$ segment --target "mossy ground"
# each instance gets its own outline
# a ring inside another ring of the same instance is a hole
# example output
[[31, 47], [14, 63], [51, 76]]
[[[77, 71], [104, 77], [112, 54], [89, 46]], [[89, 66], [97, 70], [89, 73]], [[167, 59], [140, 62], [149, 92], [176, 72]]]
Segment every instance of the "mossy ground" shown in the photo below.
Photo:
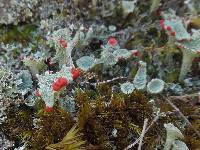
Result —
[[[113, 94], [111, 90], [111, 84], [103, 84], [98, 86], [96, 90], [77, 90], [75, 99], [78, 105], [77, 115], [75, 120], [73, 120], [69, 113], [61, 109], [58, 102], [54, 107], [53, 112], [48, 112], [42, 107], [35, 109], [23, 106], [10, 106], [7, 111], [7, 117], [1, 129], [9, 138], [18, 142], [18, 146], [22, 144], [24, 140], [27, 141], [27, 149], [36, 149], [41, 150], [51, 144], [60, 142], [75, 123], [78, 123], [79, 133], [82, 133], [81, 139], [87, 143], [84, 145], [85, 149], [98, 149], [100, 150], [105, 149], [112, 150], [113, 146], [119, 149], [123, 149], [140, 136], [145, 118], [149, 120], [149, 125], [155, 117], [155, 112], [153, 109], [153, 104], [149, 102], [149, 100], [147, 93], [137, 91], [129, 95], [127, 95], [120, 93]], [[161, 111], [166, 113], [166, 115], [159, 118], [145, 135], [143, 148], [150, 150], [156, 148], [161, 149], [166, 137], [165, 128], [164, 130], [163, 124], [173, 122], [175, 125], [180, 127], [180, 125], [183, 120], [171, 107], [165, 100], [158, 96], [159, 97], [154, 97], [155, 101], [154, 107], [159, 107]], [[191, 103], [178, 100], [173, 100], [173, 103], [178, 106], [185, 116], [188, 116], [192, 124], [196, 128], [200, 130], [198, 114], [199, 113], [198, 108]], [[199, 140], [197, 136], [189, 126], [186, 126], [184, 132], [186, 144], [192, 149], [197, 149], [199, 146]], [[33, 117], [38, 119], [37, 124], [34, 124]], [[113, 133], [115, 129], [118, 133]], [[135, 149], [137, 149], [136, 145]]]
[[[10, 140], [15, 142], [14, 147], [10, 148], [19, 147], [26, 143], [26, 149], [37, 150], [45, 150], [49, 145], [58, 143], [55, 150], [78, 150], [82, 149], [93, 150], [109, 150], [116, 149], [122, 150], [137, 139], [141, 133], [145, 119], [148, 118], [148, 126], [153, 121], [159, 109], [166, 116], [160, 116], [158, 120], [153, 124], [145, 135], [142, 148], [146, 150], [163, 149], [163, 145], [166, 137], [166, 132], [164, 127], [164, 123], [171, 123], [180, 128], [185, 137], [184, 141], [191, 150], [198, 150], [200, 146], [200, 139], [195, 133], [191, 127], [187, 125], [183, 126], [184, 121], [180, 116], [167, 102], [164, 98], [169, 96], [170, 93], [154, 96], [150, 95], [144, 91], [136, 91], [131, 94], [126, 95], [120, 92], [120, 90], [113, 91], [112, 86], [120, 84], [117, 81], [112, 83], [100, 84], [96, 86], [93, 84], [87, 84], [79, 85], [77, 81], [61, 92], [56, 98], [56, 102], [51, 113], [47, 111], [42, 100], [37, 97], [35, 106], [29, 106], [24, 103], [16, 104], [16, 96], [6, 109], [5, 113], [6, 118], [0, 126], [0, 131]], [[67, 22], [59, 26], [65, 27], [73, 12], [74, 24], [81, 24], [83, 19], [86, 25], [93, 23], [99, 24], [103, 23], [107, 26], [111, 25], [115, 25], [118, 31], [122, 30], [126, 35], [130, 34], [130, 37], [125, 41], [119, 41], [128, 49], [141, 49], [141, 54], [136, 58], [131, 58], [127, 60], [120, 60], [116, 66], [106, 69], [101, 65], [97, 65], [87, 73], [83, 73], [82, 82], [86, 82], [94, 83], [111, 79], [110, 72], [112, 72], [112, 77], [123, 76], [126, 70], [126, 65], [131, 68], [127, 76], [127, 79], [135, 77], [138, 67], [136, 62], [140, 60], [147, 62], [149, 78], [155, 78], [160, 70], [164, 70], [164, 77], [165, 82], [170, 82], [177, 83], [181, 62], [181, 54], [179, 49], [169, 44], [167, 34], [158, 25], [161, 18], [157, 13], [161, 9], [165, 10], [172, 6], [180, 14], [186, 10], [181, 8], [183, 1], [162, 1], [163, 5], [156, 11], [151, 14], [148, 11], [151, 2], [142, 0], [138, 2], [138, 8], [136, 12], [123, 19], [121, 10], [114, 12], [114, 16], [103, 17], [99, 12], [95, 12], [88, 7], [87, 1], [82, 1], [76, 9], [72, 8], [62, 10], [57, 10], [57, 16], [50, 15], [48, 19], [53, 19], [57, 17], [64, 17]], [[43, 30], [40, 31], [40, 20], [29, 24], [23, 23], [16, 25], [0, 26], [0, 42], [5, 44], [20, 43], [24, 47], [12, 51], [13, 59], [20, 62], [19, 57], [23, 53], [22, 49], [30, 44], [31, 51], [23, 54], [27, 55], [41, 51], [49, 53], [45, 58], [44, 63], [48, 64], [48, 70], [56, 72], [58, 69], [58, 63], [51, 67], [48, 63], [48, 58], [54, 55], [55, 51], [47, 45]], [[187, 118], [196, 129], [200, 131], [199, 102], [193, 103], [191, 99], [188, 101], [177, 99], [170, 99]], [[59, 99], [63, 98], [74, 89], [76, 108], [74, 113], [68, 112], [61, 107]], [[101, 46], [105, 40], [94, 38], [83, 51], [84, 54], [89, 55], [88, 49], [91, 49], [95, 54], [100, 55]], [[78, 129], [76, 136], [71, 137], [72, 141], [69, 140], [64, 149], [62, 141], [70, 130], [76, 124]], [[198, 66], [199, 58], [197, 62], [193, 62], [191, 77], [198, 76], [200, 72]], [[199, 18], [190, 20], [189, 30], [192, 26], [199, 30]], [[8, 62], [12, 62], [6, 50], [1, 49], [0, 56], [5, 56]], [[24, 66], [16, 66], [11, 63], [9, 67], [17, 72], [20, 69], [28, 68]], [[78, 142], [82, 143], [78, 149], [68, 149], [67, 145], [73, 143], [75, 146]], [[175, 51], [172, 55], [173, 64], [169, 64], [168, 55], [170, 51]], [[36, 90], [37, 80], [33, 74], [34, 87]], [[129, 27], [133, 30], [131, 33], [123, 31]], [[162, 64], [158, 69], [158, 64], [155, 59]], [[58, 3], [63, 3], [63, 0], [59, 0]], [[73, 139], [78, 135], [77, 141]], [[131, 149], [137, 149], [137, 145]], [[24, 96], [25, 99], [30, 93]], [[74, 20], [79, 20], [80, 22], [75, 22]], [[189, 91], [190, 93], [197, 91]], [[75, 56], [74, 60], [78, 59]]]

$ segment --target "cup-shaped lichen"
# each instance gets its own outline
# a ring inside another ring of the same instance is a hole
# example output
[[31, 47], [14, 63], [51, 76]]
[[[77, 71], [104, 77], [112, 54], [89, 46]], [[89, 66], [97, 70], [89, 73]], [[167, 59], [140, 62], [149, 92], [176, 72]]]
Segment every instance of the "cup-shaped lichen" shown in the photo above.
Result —
[[121, 84], [120, 88], [121, 86], [121, 91], [125, 94], [131, 94], [134, 90], [135, 89], [134, 85], [130, 82], [128, 82]]
[[163, 16], [165, 20], [161, 20], [160, 25], [161, 23], [162, 28], [168, 33], [169, 37], [169, 41], [173, 41], [181, 49], [183, 56], [182, 60], [182, 64], [180, 73], [179, 77], [179, 81], [183, 80], [187, 74], [190, 70], [192, 65], [192, 62], [194, 58], [199, 56], [200, 44], [200, 32], [196, 30], [193, 30], [193, 33], [190, 35], [187, 31], [185, 27], [185, 25], [181, 17], [176, 16], [174, 11], [169, 12], [171, 13], [163, 13]]
[[140, 61], [139, 64], [140, 65], [138, 70], [135, 76], [133, 81], [134, 85], [137, 90], [141, 90], [145, 89], [147, 81], [147, 70], [146, 66], [147, 66], [146, 62]]
[[178, 139], [183, 139], [184, 137], [180, 130], [172, 124], [170, 123], [166, 124], [164, 124], [164, 126], [166, 130], [167, 134], [166, 141], [164, 146], [164, 150], [170, 150], [172, 146], [174, 141]]
[[195, 57], [199, 57], [200, 55], [200, 31], [198, 30], [193, 30], [193, 33], [191, 37], [191, 40], [182, 41], [178, 42], [176, 42], [176, 46], [177, 44], [178, 46], [182, 51], [183, 55], [182, 62], [181, 72], [180, 73], [179, 80], [183, 80], [187, 73], [190, 72], [193, 60]]
[[189, 150], [187, 146], [184, 142], [177, 140], [175, 140], [173, 144], [173, 146], [172, 150]]
[[147, 91], [152, 94], [162, 93], [161, 92], [163, 91], [164, 87], [164, 81], [160, 79], [152, 79], [147, 85]]

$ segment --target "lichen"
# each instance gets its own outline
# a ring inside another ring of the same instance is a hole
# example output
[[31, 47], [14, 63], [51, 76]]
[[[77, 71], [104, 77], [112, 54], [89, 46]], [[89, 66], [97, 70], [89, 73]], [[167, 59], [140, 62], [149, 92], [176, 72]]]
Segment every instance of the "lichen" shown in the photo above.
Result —
[[1, 15], [0, 20], [0, 24], [7, 24], [5, 25], [12, 24], [17, 24], [19, 22], [25, 21], [27, 19], [31, 19], [34, 15], [35, 7], [36, 9], [39, 3], [39, 0], [35, 0], [31, 1], [27, 0], [17, 1], [19, 0], [14, 0], [6, 1], [8, 0], [4, 0], [1, 2], [0, 9]]
[[[70, 150], [79, 149], [100, 149], [104, 150], [125, 149], [146, 149], [150, 150], [159, 149], [196, 149], [200, 148], [199, 133], [199, 94], [200, 86], [199, 77], [200, 67], [199, 63], [200, 35], [198, 19], [198, 6], [196, 0], [190, 1], [131, 0], [114, 0], [110, 1], [104, 0], [36, 0], [32, 1], [26, 0], [2, 0], [0, 8], [0, 109], [0, 149], [37, 149], [42, 150], [49, 149], [53, 150], [64, 149]], [[175, 133], [180, 133], [176, 138], [169, 135]], [[161, 27], [157, 24], [162, 17], [160, 23]], [[176, 11], [168, 10], [172, 8]], [[180, 67], [182, 62], [182, 70]]]

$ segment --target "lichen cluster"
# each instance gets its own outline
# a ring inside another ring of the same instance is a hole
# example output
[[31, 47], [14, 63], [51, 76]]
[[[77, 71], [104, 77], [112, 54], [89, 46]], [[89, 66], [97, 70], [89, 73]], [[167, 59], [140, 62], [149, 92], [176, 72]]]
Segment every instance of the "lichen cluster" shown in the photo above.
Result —
[[38, 5], [39, 1], [37, 0], [18, 0], [12, 0], [6, 1], [8, 0], [2, 0], [0, 6], [1, 17], [0, 18], [0, 24], [17, 24], [19, 22], [23, 22], [29, 19], [33, 18], [34, 14], [34, 12], [36, 9]]
[[140, 0], [93, 0], [89, 1], [83, 0], [7, 0], [1, 0], [0, 5], [0, 115], [0, 149], [51, 150], [126, 150], [130, 149], [165, 150], [197, 150], [200, 146], [200, 115], [199, 102], [200, 80], [199, 76], [200, 70], [200, 37], [199, 8], [197, 0], [171, 0], [167, 1], [155, 0], [150, 1]]

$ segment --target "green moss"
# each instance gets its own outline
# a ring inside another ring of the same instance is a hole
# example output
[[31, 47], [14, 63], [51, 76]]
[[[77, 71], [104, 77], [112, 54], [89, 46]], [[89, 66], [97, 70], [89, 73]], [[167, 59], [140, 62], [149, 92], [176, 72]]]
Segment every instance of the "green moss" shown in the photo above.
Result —
[[[109, 84], [105, 84], [97, 87], [98, 95], [100, 95], [91, 101], [88, 91], [84, 91], [77, 93], [77, 98], [76, 96], [77, 101], [81, 101], [80, 109], [78, 114], [78, 118], [79, 125], [81, 129], [85, 139], [91, 144], [95, 146], [101, 147], [101, 149], [111, 149], [113, 141], [118, 149], [122, 149], [129, 145], [131, 141], [128, 137], [129, 134], [132, 133], [134, 138], [138, 138], [141, 132], [143, 124], [144, 119], [147, 118], [151, 120], [153, 118], [152, 114], [153, 114], [152, 106], [148, 104], [148, 99], [143, 93], [139, 92], [135, 92], [128, 96], [121, 93], [117, 94], [113, 94], [110, 91], [111, 87]], [[117, 137], [112, 136], [113, 129], [117, 129]], [[106, 106], [105, 102], [110, 103]], [[144, 143], [148, 145], [148, 142]]]
[[[195, 135], [193, 131], [193, 128], [192, 130], [190, 126], [189, 128], [187, 128], [184, 132], [185, 138], [185, 142], [186, 142], [188, 147], [193, 150], [194, 148], [194, 150], [198, 150], [200, 146], [200, 138]], [[193, 117], [189, 120], [191, 121], [193, 126], [200, 131], [200, 118], [198, 117]]]
[[6, 116], [7, 116], [5, 120], [2, 124], [0, 128], [0, 129], [4, 134], [8, 136], [9, 139], [15, 141], [15, 146], [19, 146], [22, 141], [21, 142], [23, 135], [24, 137], [25, 133], [29, 133], [32, 131], [33, 125], [33, 114], [34, 110], [30, 107], [29, 107], [24, 104], [19, 105], [21, 106], [17, 106], [13, 104], [12, 104], [7, 108], [6, 112]]
[[36, 29], [36, 26], [32, 24], [26, 24], [28, 25], [16, 26], [12, 25], [14, 26], [3, 27], [2, 25], [0, 32], [1, 37], [0, 38], [0, 42], [2, 42], [6, 44], [13, 43], [11, 42], [16, 42], [25, 43], [25, 44], [32, 39], [33, 35], [33, 33]]
[[[35, 108], [37, 108], [38, 112], [31, 107], [28, 106], [24, 104], [22, 104], [19, 106], [12, 104], [7, 108], [6, 113], [6, 118], [2, 125], [0, 129], [9, 139], [15, 141], [15, 147], [21, 146], [22, 142], [26, 141], [28, 145], [27, 149], [40, 150], [45, 149], [45, 146], [47, 146], [53, 143], [56, 143], [62, 140], [63, 138], [73, 125], [73, 121], [69, 113], [62, 110], [58, 104], [55, 105], [53, 111], [51, 112], [47, 112], [44, 108], [44, 104], [39, 101], [38, 102], [36, 106], [40, 106]], [[37, 118], [38, 121], [35, 124], [33, 118]]]
[[34, 129], [33, 128], [32, 134], [29, 140], [28, 141], [28, 148], [26, 149], [37, 150], [35, 149], [41, 150], [45, 149], [45, 147], [51, 144], [56, 143], [62, 140], [67, 133], [73, 125], [73, 122], [71, 117], [69, 113], [67, 112], [66, 112], [59, 107], [59, 105], [55, 105], [52, 112], [48, 112], [45, 110], [41, 110], [38, 114], [39, 120], [37, 124], [38, 127]]
[[74, 126], [73, 126], [67, 134], [63, 139], [63, 140], [55, 144], [52, 144], [45, 148], [48, 150], [59, 150], [57, 149], [66, 150], [86, 150], [84, 146], [85, 142], [86, 141], [82, 141], [81, 137], [81, 133], [80, 135], [79, 130], [76, 125]]
[[[199, 112], [198, 107], [193, 104], [189, 99], [189, 101], [179, 100], [173, 100], [172, 102], [177, 106], [184, 115], [185, 116], [186, 116], [193, 126], [194, 127], [199, 131], [200, 131], [200, 123]], [[183, 139], [186, 141], [184, 141], [189, 148], [190, 149], [195, 150], [199, 148], [200, 146], [200, 141], [199, 137], [195, 134], [193, 128], [188, 125], [186, 125], [185, 128], [186, 129], [182, 131], [184, 135], [185, 138]], [[183, 121], [183, 120], [180, 116], [175, 113], [170, 113], [172, 114], [168, 114], [168, 119], [166, 120], [160, 120], [161, 123], [163, 121], [168, 122], [172, 122], [176, 124], [176, 126], [179, 126], [181, 121], [182, 123]], [[160, 105], [161, 111], [166, 112], [173, 111], [172, 107], [165, 101], [161, 101]]]
[[[148, 118], [150, 123], [154, 117], [154, 112], [152, 106], [148, 101], [149, 101], [145, 93], [136, 91], [129, 95], [118, 93], [113, 94], [110, 90], [112, 86], [108, 84], [104, 84], [97, 86], [96, 94], [99, 95], [91, 99], [90, 92], [91, 91], [85, 90], [77, 93], [76, 99], [79, 103], [80, 109], [78, 113], [78, 120], [79, 126], [82, 130], [83, 136], [87, 143], [92, 145], [101, 149], [112, 149], [113, 142], [117, 147], [117, 149], [123, 149], [131, 143], [131, 140], [133, 143], [133, 138], [137, 138], [140, 136], [145, 118]], [[176, 126], [180, 126], [182, 119], [175, 113], [166, 113], [166, 117], [161, 117], [150, 129], [145, 136], [144, 143], [143, 147], [152, 150], [156, 148], [162, 148], [163, 141], [165, 141], [166, 135], [165, 131], [163, 127], [164, 123], [168, 123], [173, 122]], [[191, 104], [187, 104], [179, 101], [173, 101], [174, 104], [180, 106], [180, 110], [187, 116], [195, 113], [196, 108], [194, 108]], [[158, 96], [156, 99], [156, 107], [161, 108], [161, 112], [173, 112], [173, 110], [167, 102], [160, 100]], [[186, 143], [192, 147], [197, 147], [198, 143], [197, 136], [194, 140], [190, 135], [191, 139], [186, 138]], [[112, 133], [113, 129], [117, 129], [117, 136], [113, 136]], [[187, 136], [192, 131], [186, 126], [186, 132]], [[130, 132], [132, 136], [130, 139]]]

